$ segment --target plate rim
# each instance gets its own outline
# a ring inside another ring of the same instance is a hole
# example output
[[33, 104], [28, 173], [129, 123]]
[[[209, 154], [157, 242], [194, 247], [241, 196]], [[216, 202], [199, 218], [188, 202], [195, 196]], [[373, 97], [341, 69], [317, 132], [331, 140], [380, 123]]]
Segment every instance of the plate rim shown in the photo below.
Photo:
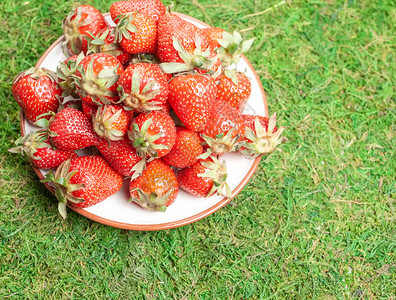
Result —
[[[232, 192], [231, 198], [224, 198], [209, 208], [192, 216], [178, 220], [170, 222], [155, 224], [133, 224], [115, 221], [104, 218], [81, 208], [76, 208], [68, 205], [69, 208], [81, 215], [99, 223], [113, 227], [123, 229], [139, 231], [152, 231], [170, 229], [180, 227], [200, 220], [212, 214], [229, 203], [247, 184], [258, 167], [262, 157], [254, 158], [254, 161], [248, 172], [237, 186]], [[242, 58], [252, 72], [258, 84], [262, 97], [265, 115], [269, 117], [268, 109], [268, 105], [265, 92], [260, 79], [251, 64], [243, 54]], [[40, 66], [51, 51], [63, 40], [63, 36], [60, 36], [57, 40], [53, 42], [49, 48], [45, 51], [34, 67], [39, 68]], [[200, 20], [185, 14], [177, 12], [171, 12], [183, 18], [200, 24], [205, 27], [211, 27], [211, 26]], [[20, 112], [20, 129], [23, 137], [26, 133], [25, 122], [25, 117], [22, 109]], [[44, 177], [44, 176], [39, 169], [32, 165], [33, 169], [41, 181]], [[43, 183], [50, 192], [54, 194], [52, 186], [48, 183]], [[110, 15], [110, 13], [104, 13], [105, 17]]]

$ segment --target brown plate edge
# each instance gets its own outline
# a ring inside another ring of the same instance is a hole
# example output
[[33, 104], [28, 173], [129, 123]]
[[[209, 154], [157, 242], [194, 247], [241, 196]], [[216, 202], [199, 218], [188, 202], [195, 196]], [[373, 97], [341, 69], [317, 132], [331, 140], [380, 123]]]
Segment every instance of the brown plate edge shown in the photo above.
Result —
[[[258, 157], [254, 161], [251, 167], [246, 175], [236, 188], [232, 192], [232, 198], [225, 198], [213, 206], [206, 210], [190, 217], [175, 221], [165, 223], [144, 225], [142, 224], [132, 224], [114, 221], [96, 215], [80, 208], [69, 207], [76, 212], [92, 220], [103, 224], [122, 229], [141, 231], [151, 231], [175, 228], [189, 224], [199, 220], [215, 212], [227, 204], [244, 188], [258, 167], [258, 166], [262, 158]], [[245, 56], [243, 55], [244, 60], [252, 71], [259, 86], [263, 99], [265, 115], [269, 117], [268, 106], [265, 93], [260, 79], [252, 66]], [[62, 41], [63, 37], [61, 36], [46, 50], [34, 67], [39, 67], [50, 52]], [[197, 19], [181, 13], [174, 13], [188, 20], [194, 21], [204, 26], [209, 27], [209, 25]], [[21, 109], [20, 118], [20, 127], [22, 136], [25, 136], [25, 117]], [[32, 166], [35, 172], [40, 179], [40, 180], [45, 179], [39, 168]], [[54, 189], [47, 183], [43, 183], [52, 194]], [[108, 13], [103, 15], [106, 16], [110, 14]]]

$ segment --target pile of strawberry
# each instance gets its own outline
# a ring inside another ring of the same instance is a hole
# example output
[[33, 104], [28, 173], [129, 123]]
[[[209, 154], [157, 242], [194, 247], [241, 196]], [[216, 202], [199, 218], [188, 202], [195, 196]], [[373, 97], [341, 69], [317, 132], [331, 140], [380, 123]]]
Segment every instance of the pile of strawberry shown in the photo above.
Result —
[[[109, 25], [97, 9], [89, 5], [81, 5], [69, 13], [63, 23], [64, 38], [63, 46], [69, 57], [58, 65], [56, 73], [42, 68], [32, 68], [19, 74], [13, 82], [13, 96], [22, 109], [27, 120], [39, 128], [15, 141], [17, 146], [9, 151], [26, 154], [36, 168], [57, 170], [47, 174], [43, 182], [50, 182], [59, 201], [59, 212], [66, 218], [66, 205], [85, 207], [96, 204], [118, 191], [124, 180], [129, 180], [130, 200], [149, 210], [163, 211], [175, 201], [180, 187], [195, 196], [206, 197], [218, 194], [230, 197], [232, 192], [226, 182], [227, 174], [225, 162], [219, 160], [223, 153], [234, 151], [253, 157], [271, 153], [281, 141], [282, 128], [275, 128], [276, 116], [270, 118], [241, 114], [251, 93], [251, 82], [245, 74], [235, 70], [243, 52], [249, 49], [253, 40], [243, 41], [238, 32], [231, 34], [219, 28], [200, 29], [167, 10], [160, 0], [115, 1], [110, 8], [111, 17], [116, 26]], [[91, 147], [91, 155], [80, 156], [74, 151]]]

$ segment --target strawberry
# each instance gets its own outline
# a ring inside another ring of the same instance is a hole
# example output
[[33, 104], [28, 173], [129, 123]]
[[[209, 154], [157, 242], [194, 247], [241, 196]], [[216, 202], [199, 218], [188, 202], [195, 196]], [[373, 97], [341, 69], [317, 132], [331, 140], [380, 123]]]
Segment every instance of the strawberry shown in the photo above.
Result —
[[221, 164], [218, 159], [213, 156], [210, 156], [206, 159], [200, 159], [191, 166], [180, 170], [177, 173], [177, 178], [180, 188], [193, 195], [199, 197], [209, 197], [215, 194], [223, 195], [229, 198], [231, 197], [231, 192], [230, 188], [226, 182], [227, 176], [227, 171], [225, 161]]
[[215, 49], [221, 47], [217, 40], [221, 39], [223, 38], [223, 34], [225, 31], [224, 29], [216, 27], [209, 27], [207, 28], [203, 28], [203, 31], [210, 37], [214, 44], [213, 46]]
[[157, 65], [149, 63], [135, 63], [128, 66], [118, 80], [120, 99], [125, 105], [139, 112], [148, 112], [154, 110], [163, 110], [168, 97], [169, 89], [168, 84], [162, 71]]
[[96, 35], [89, 34], [88, 39], [89, 40], [88, 45], [88, 49], [87, 53], [91, 54], [94, 53], [106, 53], [111, 55], [115, 57], [119, 60], [123, 67], [127, 67], [131, 59], [131, 54], [123, 50], [119, 44], [115, 42], [115, 35], [114, 33], [115, 27], [109, 27], [102, 30]]
[[123, 107], [116, 105], [105, 105], [99, 107], [96, 112], [94, 116], [92, 121], [94, 130], [98, 135], [105, 138], [109, 140], [115, 141], [123, 139], [123, 138], [127, 131], [129, 123], [129, 117], [127, 113]]
[[65, 108], [59, 112], [52, 118], [50, 120], [48, 125], [50, 140], [55, 147], [62, 150], [75, 150], [97, 145], [100, 140], [99, 138], [93, 130], [92, 124], [84, 113], [78, 110], [71, 108]]
[[75, 82], [78, 93], [83, 101], [85, 101], [90, 104], [102, 105], [115, 103], [119, 98], [117, 92], [117, 82], [123, 71], [123, 68], [119, 60], [110, 54], [102, 53], [98, 53], [96, 54], [91, 54], [82, 59], [77, 68], [77, 71], [75, 77]]
[[234, 70], [225, 70], [219, 78], [219, 83], [217, 86], [217, 98], [227, 102], [242, 113], [249, 98], [251, 93], [251, 83], [249, 79], [245, 74], [238, 72]]
[[27, 156], [27, 157], [35, 167], [43, 169], [51, 169], [56, 168], [63, 162], [68, 159], [77, 157], [77, 154], [73, 151], [55, 149], [51, 146], [46, 134], [45, 131], [34, 131], [29, 134], [19, 138], [15, 141], [16, 147], [9, 149], [10, 152], [15, 153], [20, 153]]
[[197, 161], [197, 157], [203, 153], [203, 149], [200, 138], [198, 134], [182, 126], [178, 126], [176, 129], [176, 140], [175, 144], [171, 150], [167, 155], [163, 157], [163, 161], [169, 165], [180, 168], [184, 168], [192, 165]]
[[165, 14], [166, 9], [163, 3], [159, 0], [132, 0], [128, 1], [119, 1], [113, 2], [110, 8], [110, 14], [113, 21], [117, 24], [119, 20], [118, 16], [122, 14], [138, 11], [141, 13], [148, 15], [155, 21], [157, 22], [161, 16]]
[[172, 204], [176, 198], [179, 190], [178, 184], [173, 170], [160, 159], [157, 159], [147, 164], [147, 165], [141, 176], [131, 181], [130, 186], [131, 201], [136, 203], [147, 210], [158, 211], [164, 212], [168, 206]]
[[158, 23], [158, 45], [157, 56], [163, 63], [161, 66], [165, 73], [173, 73], [197, 69], [205, 71], [209, 70], [216, 71], [220, 68], [220, 62], [213, 48], [210, 47], [210, 39], [208, 35], [199, 28], [191, 23], [184, 20], [175, 14], [168, 13], [161, 17]]
[[211, 111], [209, 120], [205, 128], [200, 133], [201, 137], [203, 138], [210, 148], [208, 149], [207, 154], [214, 153], [220, 154], [236, 150], [240, 141], [242, 140], [245, 132], [245, 123], [239, 111], [226, 102], [220, 100], [216, 100]]
[[122, 176], [113, 169], [103, 157], [94, 155], [92, 156], [83, 156], [70, 159], [62, 163], [57, 169], [55, 174], [52, 172], [48, 173], [42, 182], [52, 182], [55, 188], [55, 194], [59, 202], [58, 209], [62, 217], [66, 219], [66, 204], [68, 203], [72, 206], [82, 208], [94, 205], [104, 200], [121, 189], [122, 183]]
[[127, 138], [116, 141], [110, 141], [103, 139], [101, 141], [97, 146], [97, 148], [113, 168], [120, 174], [124, 176], [131, 176], [133, 179], [139, 176], [145, 166], [145, 161], [141, 157], [137, 155], [135, 148], [132, 146]]
[[90, 5], [81, 5], [74, 10], [69, 13], [63, 22], [62, 27], [64, 34], [64, 39], [63, 44], [64, 48], [68, 50], [71, 55], [77, 55], [81, 52], [86, 53], [87, 49], [87, 37], [88, 33], [95, 35], [102, 29], [107, 27], [107, 24], [102, 14], [94, 7]]
[[158, 111], [154, 111], [146, 114], [144, 113], [136, 117], [133, 121], [128, 132], [128, 136], [137, 151], [138, 155], [144, 158], [147, 156], [154, 158], [162, 157], [170, 152], [171, 148], [174, 146], [176, 138], [176, 129], [173, 120], [168, 114]]
[[169, 82], [169, 95], [168, 100], [171, 106], [183, 124], [189, 129], [193, 131], [198, 131], [203, 129], [208, 121], [211, 109], [216, 96], [216, 87], [214, 79], [212, 77], [198, 74], [185, 74], [176, 77]]
[[98, 106], [94, 104], [88, 104], [87, 102], [83, 101], [81, 101], [82, 106], [82, 110], [89, 120], [91, 123], [94, 115], [95, 115], [98, 108]]
[[[60, 104], [60, 97], [62, 92], [56, 82], [56, 74], [48, 70], [41, 68], [31, 68], [31, 69], [24, 71], [17, 75], [13, 81], [12, 88], [12, 92], [15, 99], [23, 111], [28, 121], [33, 124], [38, 120], [44, 118], [49, 119], [50, 117], [49, 112], [56, 112]], [[48, 114], [45, 116], [40, 116], [44, 114]]]
[[134, 54], [139, 53], [155, 53], [157, 46], [157, 29], [156, 22], [149, 16], [142, 13], [136, 12], [125, 14], [119, 15], [119, 21], [115, 29], [116, 40], [126, 52]]
[[239, 151], [243, 154], [255, 157], [272, 153], [276, 148], [280, 144], [284, 141], [280, 137], [285, 127], [276, 128], [276, 114], [272, 114], [271, 118], [261, 116], [249, 115], [242, 115], [245, 122], [245, 132], [244, 139], [241, 144]]

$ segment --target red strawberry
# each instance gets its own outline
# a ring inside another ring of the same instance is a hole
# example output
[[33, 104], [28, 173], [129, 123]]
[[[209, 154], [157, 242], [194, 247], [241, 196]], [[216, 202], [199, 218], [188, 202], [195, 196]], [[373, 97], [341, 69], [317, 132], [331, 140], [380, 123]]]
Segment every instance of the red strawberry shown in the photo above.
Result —
[[63, 150], [75, 150], [97, 145], [100, 140], [99, 138], [93, 130], [92, 124], [84, 113], [78, 110], [71, 108], [65, 108], [56, 114], [49, 122], [50, 139], [52, 144], [57, 148]]
[[158, 23], [158, 44], [157, 57], [163, 62], [172, 64], [160, 64], [165, 73], [172, 73], [191, 70], [195, 68], [197, 69], [217, 71], [220, 66], [218, 58], [211, 45], [209, 36], [199, 28], [191, 23], [186, 21], [174, 14], [168, 13], [161, 17]]
[[269, 120], [268, 117], [249, 115], [242, 115], [245, 122], [245, 137], [243, 141], [239, 150], [243, 154], [248, 155], [253, 157], [257, 157], [264, 154], [265, 155], [272, 153], [276, 148], [280, 144], [284, 141], [280, 137], [285, 127], [276, 128], [276, 114], [273, 114]]
[[[62, 92], [59, 88], [56, 82], [56, 75], [52, 72], [48, 70], [40, 68], [31, 68], [30, 70], [24, 71], [17, 75], [13, 81], [12, 92], [15, 99], [23, 111], [28, 121], [33, 124], [38, 120], [44, 118], [48, 119], [51, 117], [48, 113], [57, 111], [60, 104], [60, 97]], [[47, 114], [49, 115], [38, 118], [37, 117], [43, 114]]]
[[63, 150], [55, 149], [51, 146], [49, 141], [44, 131], [35, 131], [20, 138], [15, 141], [16, 147], [8, 150], [13, 153], [20, 153], [27, 156], [27, 157], [35, 167], [43, 169], [49, 169], [56, 168], [63, 162], [68, 159], [77, 157], [77, 154], [73, 151], [67, 151]]
[[203, 28], [203, 30], [212, 40], [214, 44], [214, 47], [215, 49], [221, 47], [217, 40], [221, 39], [223, 38], [223, 34], [225, 31], [224, 29], [215, 27], [209, 27], [207, 28]]
[[71, 55], [77, 55], [81, 52], [86, 53], [87, 49], [87, 37], [88, 33], [95, 35], [102, 29], [107, 27], [105, 19], [101, 13], [97, 9], [90, 5], [81, 5], [74, 10], [69, 13], [63, 22], [62, 26], [64, 34], [64, 40], [63, 44], [68, 50]]
[[66, 218], [66, 204], [68, 203], [73, 206], [82, 208], [94, 205], [104, 200], [118, 191], [119, 191], [122, 185], [122, 176], [113, 169], [103, 157], [99, 156], [82, 156], [76, 158], [70, 159], [61, 164], [56, 171], [56, 174], [50, 171], [42, 182], [52, 182], [55, 187], [55, 194], [59, 202], [58, 209], [63, 218]]
[[197, 157], [203, 153], [203, 149], [200, 138], [198, 134], [184, 127], [178, 126], [176, 129], [176, 142], [171, 151], [167, 155], [163, 157], [163, 161], [169, 165], [180, 168], [184, 168], [192, 165], [197, 161]]
[[235, 70], [225, 70], [223, 74], [219, 78], [219, 83], [217, 86], [217, 98], [227, 102], [242, 113], [249, 98], [251, 93], [251, 83], [248, 77], [244, 74], [239, 72], [235, 72]]
[[131, 54], [123, 50], [123, 49], [119, 44], [115, 42], [115, 35], [114, 33], [115, 27], [110, 27], [101, 30], [97, 35], [89, 35], [88, 52], [89, 54], [96, 53], [106, 53], [111, 55], [115, 57], [119, 60], [123, 67], [127, 67], [131, 59]]
[[139, 53], [155, 53], [157, 46], [157, 29], [156, 22], [149, 16], [142, 13], [136, 12], [120, 15], [119, 23], [115, 29], [116, 40], [126, 52], [134, 54]]
[[123, 73], [123, 68], [119, 60], [110, 54], [102, 53], [95, 54], [91, 54], [82, 59], [77, 69], [75, 82], [78, 93], [83, 101], [85, 101], [89, 104], [103, 105], [104, 104], [111, 104], [119, 100], [117, 89], [117, 82], [119, 78], [119, 75]]
[[83, 101], [81, 101], [82, 106], [82, 110], [89, 120], [91, 123], [94, 115], [95, 115], [98, 108], [98, 106], [93, 104], [88, 104], [87, 102]]
[[206, 142], [210, 148], [209, 148], [207, 153], [218, 153], [216, 154], [224, 153], [236, 150], [239, 142], [242, 140], [245, 132], [245, 123], [239, 111], [226, 102], [220, 100], [216, 100], [213, 106], [209, 120], [205, 128], [200, 132], [201, 136]]
[[164, 155], [168, 154], [175, 143], [176, 137], [176, 129], [173, 120], [168, 114], [158, 111], [154, 111], [147, 114], [141, 114], [134, 119], [130, 127], [130, 131], [128, 131], [128, 136], [140, 156], [144, 158], [148, 156], [155, 158], [163, 157]]
[[173, 170], [160, 159], [157, 159], [147, 164], [147, 165], [142, 175], [130, 182], [130, 188], [131, 200], [147, 210], [160, 211], [164, 212], [168, 206], [172, 204], [176, 198], [179, 190], [178, 184]]
[[168, 83], [173, 77], [173, 74], [169, 73], [164, 73], [164, 75]]
[[162, 71], [157, 65], [149, 63], [135, 63], [128, 66], [118, 80], [120, 99], [125, 105], [130, 107], [139, 112], [148, 112], [154, 110], [163, 110], [168, 97], [169, 89], [168, 84]]
[[134, 178], [138, 177], [141, 173], [145, 165], [145, 160], [138, 156], [134, 147], [130, 143], [127, 138], [117, 141], [108, 141], [103, 138], [97, 146], [98, 150], [105, 158], [114, 169], [119, 173], [124, 176], [130, 176]]
[[193, 131], [198, 131], [203, 129], [208, 121], [211, 109], [216, 96], [216, 87], [214, 79], [212, 77], [198, 74], [186, 74], [184, 75], [176, 76], [169, 84], [169, 94], [168, 101], [179, 118], [186, 127]]
[[221, 164], [216, 157], [211, 156], [204, 160], [201, 159], [189, 167], [182, 169], [177, 172], [177, 178], [180, 188], [195, 196], [202, 197], [209, 197], [215, 194], [231, 197], [231, 192], [230, 188], [226, 182], [227, 177], [227, 173], [225, 161]]
[[123, 139], [127, 131], [129, 123], [129, 117], [127, 113], [123, 107], [116, 105], [105, 105], [99, 107], [96, 112], [94, 116], [92, 121], [94, 130], [98, 135], [105, 138], [109, 140], [115, 141]]
[[163, 3], [159, 0], [132, 0], [128, 1], [119, 1], [113, 2], [110, 8], [110, 12], [112, 20], [116, 23], [120, 20], [117, 18], [119, 15], [136, 11], [150, 16], [153, 20], [157, 22], [161, 16], [165, 14], [166, 9]]

